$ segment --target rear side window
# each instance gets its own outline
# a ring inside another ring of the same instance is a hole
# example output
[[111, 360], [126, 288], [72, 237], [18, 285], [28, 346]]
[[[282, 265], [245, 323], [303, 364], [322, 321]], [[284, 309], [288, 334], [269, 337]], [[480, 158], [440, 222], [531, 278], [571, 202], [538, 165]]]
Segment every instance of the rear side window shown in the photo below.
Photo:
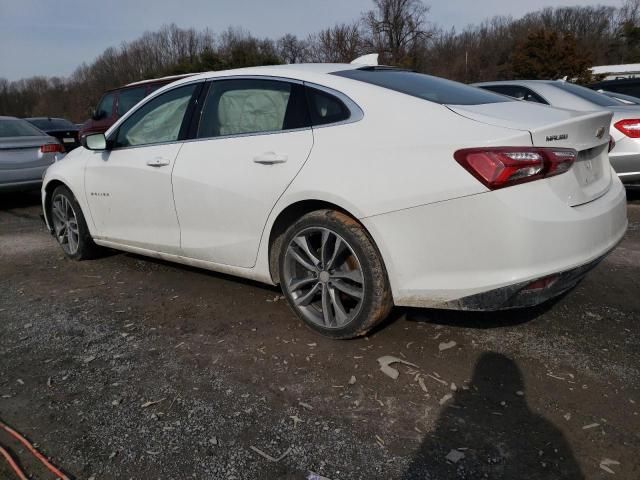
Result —
[[480, 88], [521, 100], [549, 105], [542, 97], [529, 88], [517, 85], [482, 85]]
[[368, 83], [440, 104], [463, 105], [472, 105], [512, 101], [502, 96], [474, 87], [441, 78], [399, 69], [378, 69], [364, 68], [334, 72], [333, 74], [339, 76]]
[[42, 132], [28, 122], [20, 119], [0, 119], [0, 138], [5, 137], [39, 136], [46, 135]]
[[231, 80], [217, 80], [212, 82], [202, 110], [197, 137], [202, 138], [284, 131], [310, 126], [304, 94], [304, 88], [300, 85], [282, 81], [255, 79], [233, 79]]
[[350, 119], [350, 112], [346, 105], [338, 98], [326, 92], [310, 87], [306, 87], [307, 97], [310, 113], [311, 121], [313, 126], [318, 126], [335, 123]]
[[146, 96], [146, 87], [144, 86], [142, 87], [132, 88], [120, 91], [117, 110], [118, 115], [121, 116], [125, 114], [128, 111], [136, 104]]

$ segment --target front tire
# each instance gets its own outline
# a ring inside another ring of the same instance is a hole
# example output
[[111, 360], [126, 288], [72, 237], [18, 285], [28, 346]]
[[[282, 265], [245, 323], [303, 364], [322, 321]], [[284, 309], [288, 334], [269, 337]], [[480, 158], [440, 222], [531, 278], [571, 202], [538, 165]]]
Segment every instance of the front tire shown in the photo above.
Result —
[[82, 211], [77, 201], [71, 191], [65, 186], [58, 186], [54, 191], [51, 198], [50, 216], [55, 238], [60, 245], [66, 257], [75, 260], [82, 260], [95, 257], [99, 253], [99, 248], [93, 241], [90, 234]]
[[386, 271], [380, 255], [372, 240], [360, 223], [342, 212], [331, 210], [319, 210], [304, 215], [285, 232], [279, 260], [280, 283], [285, 296], [295, 313], [310, 327], [326, 336], [343, 339], [362, 336], [386, 318], [393, 305], [391, 293]]

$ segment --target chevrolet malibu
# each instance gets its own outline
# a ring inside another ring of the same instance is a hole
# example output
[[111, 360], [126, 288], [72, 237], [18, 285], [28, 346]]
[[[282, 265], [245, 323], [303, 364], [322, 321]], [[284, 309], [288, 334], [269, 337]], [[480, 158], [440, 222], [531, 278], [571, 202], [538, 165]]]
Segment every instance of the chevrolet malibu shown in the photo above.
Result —
[[94, 256], [99, 247], [108, 247], [279, 285], [294, 311], [309, 326], [327, 336], [344, 339], [366, 333], [386, 317], [393, 305], [474, 310], [496, 310], [536, 305], [569, 290], [619, 242], [627, 227], [625, 192], [608, 161], [610, 112], [582, 113], [515, 101], [505, 96], [431, 76], [388, 67], [341, 64], [314, 64], [259, 67], [202, 74], [177, 81], [146, 97], [105, 133], [86, 136], [84, 145], [48, 169], [41, 192], [46, 222], [67, 257], [80, 261]]

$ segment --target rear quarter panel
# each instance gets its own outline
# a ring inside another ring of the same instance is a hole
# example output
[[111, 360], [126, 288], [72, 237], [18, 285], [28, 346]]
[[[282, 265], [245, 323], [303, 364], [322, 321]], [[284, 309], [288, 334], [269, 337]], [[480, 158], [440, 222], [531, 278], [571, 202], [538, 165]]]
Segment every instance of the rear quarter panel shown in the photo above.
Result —
[[485, 187], [461, 167], [453, 158], [453, 153], [461, 148], [495, 145], [531, 145], [531, 138], [528, 132], [487, 125], [460, 116], [444, 106], [373, 86], [358, 95], [350, 96], [364, 110], [364, 118], [358, 122], [342, 125], [314, 128], [314, 146], [309, 159], [282, 199], [286, 204], [300, 198], [313, 198], [322, 195], [338, 203], [346, 200], [352, 207], [354, 216], [365, 217], [488, 191]]

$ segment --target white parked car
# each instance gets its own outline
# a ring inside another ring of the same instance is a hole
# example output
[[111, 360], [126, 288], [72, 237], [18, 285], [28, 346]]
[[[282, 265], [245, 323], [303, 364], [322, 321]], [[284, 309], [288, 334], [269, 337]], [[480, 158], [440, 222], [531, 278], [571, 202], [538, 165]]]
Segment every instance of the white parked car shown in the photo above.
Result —
[[100, 245], [280, 285], [295, 312], [313, 329], [338, 339], [364, 334], [385, 318], [393, 305], [481, 310], [495, 310], [537, 304], [570, 289], [621, 240], [627, 225], [625, 191], [609, 165], [608, 153], [610, 112], [580, 113], [509, 100], [504, 96], [443, 79], [396, 69], [338, 64], [316, 64], [260, 67], [202, 74], [172, 83], [144, 99], [105, 133], [86, 136], [85, 145], [48, 169], [41, 194], [47, 223], [68, 257], [79, 260], [91, 257]]

